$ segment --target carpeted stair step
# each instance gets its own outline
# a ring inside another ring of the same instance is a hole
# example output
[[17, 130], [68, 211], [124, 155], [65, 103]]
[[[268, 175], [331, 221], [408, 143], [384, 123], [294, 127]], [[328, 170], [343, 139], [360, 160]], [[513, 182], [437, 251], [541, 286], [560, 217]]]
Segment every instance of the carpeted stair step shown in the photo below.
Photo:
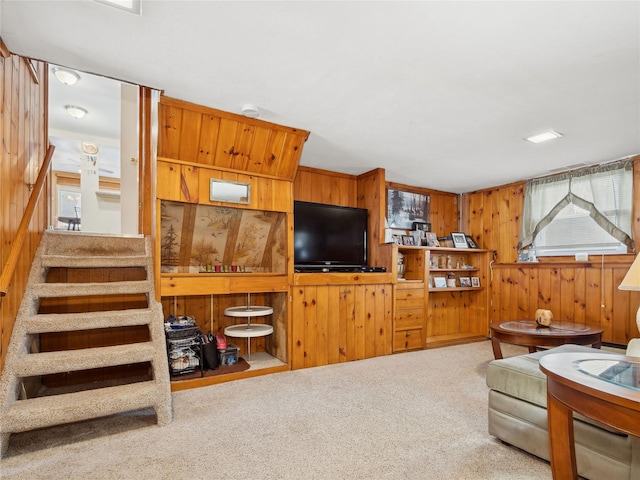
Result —
[[17, 401], [12, 403], [6, 411], [0, 415], [0, 421], [3, 431], [12, 432], [20, 432], [115, 414], [155, 406], [162, 401], [162, 388], [153, 381], [147, 381], [113, 387], [109, 387], [72, 393], [41, 397]]
[[98, 256], [94, 255], [90, 256], [66, 255], [44, 255], [41, 260], [42, 267], [47, 268], [56, 267], [79, 268], [110, 268], [133, 267], [145, 267], [148, 261], [148, 257], [139, 255], [124, 256], [102, 255]]
[[22, 378], [66, 372], [85, 370], [127, 364], [147, 362], [153, 361], [155, 350], [153, 344], [149, 342], [140, 343], [62, 351], [48, 352], [28, 354], [19, 359], [14, 366], [15, 374]]
[[154, 316], [154, 310], [147, 308], [142, 309], [134, 309], [110, 311], [55, 314], [40, 314], [34, 315], [25, 320], [26, 334], [35, 334], [53, 332], [74, 331], [104, 328], [143, 325], [148, 325], [150, 322], [158, 320]]
[[82, 234], [63, 232], [50, 232], [47, 241], [43, 255], [90, 256], [116, 255], [121, 256], [141, 255], [148, 254], [145, 238], [141, 236], [123, 236], [95, 234]]
[[32, 290], [33, 294], [43, 298], [58, 297], [84, 296], [103, 295], [118, 295], [148, 293], [151, 289], [151, 280], [143, 280], [141, 281], [127, 281], [111, 282], [89, 283], [38, 283], [32, 286]]

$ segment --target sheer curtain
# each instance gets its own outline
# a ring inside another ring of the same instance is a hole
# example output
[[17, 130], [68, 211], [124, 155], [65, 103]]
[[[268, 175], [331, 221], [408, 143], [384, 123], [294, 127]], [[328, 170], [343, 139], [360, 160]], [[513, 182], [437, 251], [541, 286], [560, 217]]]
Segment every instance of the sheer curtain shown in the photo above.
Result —
[[632, 225], [633, 160], [625, 160], [557, 175], [530, 180], [526, 185], [519, 245], [519, 250], [533, 243], [537, 234], [553, 220], [560, 211], [568, 205], [573, 204], [589, 212], [590, 217], [601, 227], [613, 237], [633, 250]]

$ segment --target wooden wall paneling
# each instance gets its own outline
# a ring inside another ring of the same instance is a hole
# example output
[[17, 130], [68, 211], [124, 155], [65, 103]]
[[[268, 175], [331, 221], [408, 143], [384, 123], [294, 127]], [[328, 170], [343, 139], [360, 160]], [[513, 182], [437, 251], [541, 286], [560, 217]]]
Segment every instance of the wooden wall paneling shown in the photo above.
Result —
[[182, 188], [181, 173], [181, 165], [163, 161], [157, 161], [157, 197], [164, 200], [180, 201], [182, 198], [181, 186]]
[[[34, 183], [48, 147], [46, 118], [47, 106], [46, 88], [48, 77], [46, 63], [30, 60], [39, 81], [35, 81], [26, 58], [12, 55], [0, 39], [2, 54], [0, 61], [0, 94], [2, 98], [0, 110], [0, 127], [4, 145], [0, 159], [0, 269], [4, 268], [19, 224], [31, 193], [28, 183]], [[48, 200], [50, 193], [50, 181], [47, 180], [34, 211], [25, 242], [21, 250], [7, 295], [0, 298], [0, 370], [3, 365], [15, 318], [25, 289], [31, 262], [44, 230], [48, 224]]]
[[358, 199], [359, 189], [357, 177], [351, 175], [306, 167], [299, 167], [297, 171], [293, 186], [293, 192], [295, 200], [354, 207], [358, 206]]
[[182, 117], [180, 131], [178, 153], [177, 159], [193, 162], [197, 161], [198, 157], [197, 153], [200, 142], [200, 137], [202, 122], [202, 113], [193, 111], [184, 108], [181, 113]]
[[217, 144], [219, 135], [220, 123], [221, 119], [219, 117], [209, 114], [202, 114], [201, 121], [201, 133], [199, 139], [199, 143], [196, 162], [205, 165], [213, 165], [217, 148]]
[[246, 123], [239, 122], [237, 126], [236, 137], [234, 143], [234, 153], [231, 158], [231, 163], [230, 167], [234, 170], [247, 171], [249, 166], [251, 148], [256, 128], [254, 125], [250, 125]]
[[187, 203], [198, 203], [199, 197], [199, 169], [197, 166], [189, 165], [180, 165], [180, 200]]
[[[163, 105], [162, 100], [158, 107], [158, 121], [159, 125], [158, 148], [158, 157], [164, 157], [176, 159], [180, 159], [180, 144], [182, 125], [182, 115], [183, 109], [178, 107]], [[163, 179], [158, 170], [158, 180]]]
[[291, 310], [290, 349], [291, 353], [291, 365], [292, 369], [304, 368], [305, 350], [305, 307], [304, 309], [305, 301], [306, 287], [292, 287], [291, 292], [291, 300], [290, 304]]
[[[286, 133], [282, 131], [273, 130], [268, 140], [264, 156], [261, 162], [259, 173], [266, 175], [277, 175], [279, 165], [283, 160], [283, 154], [285, 145]], [[286, 167], [282, 169], [286, 171]]]

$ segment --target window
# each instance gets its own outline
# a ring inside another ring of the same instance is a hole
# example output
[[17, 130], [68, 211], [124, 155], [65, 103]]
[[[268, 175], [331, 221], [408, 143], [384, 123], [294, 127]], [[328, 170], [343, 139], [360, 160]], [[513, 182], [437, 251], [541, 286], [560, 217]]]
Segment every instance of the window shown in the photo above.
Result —
[[634, 247], [631, 236], [632, 224], [633, 160], [626, 160], [529, 181], [526, 186], [520, 238], [519, 251], [533, 243], [537, 256], [570, 255], [577, 253], [604, 254], [625, 253]]

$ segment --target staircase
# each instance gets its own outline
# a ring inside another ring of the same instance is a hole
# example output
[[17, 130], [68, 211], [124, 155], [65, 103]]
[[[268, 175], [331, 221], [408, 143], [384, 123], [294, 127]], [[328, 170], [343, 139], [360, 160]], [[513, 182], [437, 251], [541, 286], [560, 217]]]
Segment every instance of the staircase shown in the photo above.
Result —
[[[150, 407], [155, 410], [158, 426], [171, 423], [171, 397], [161, 305], [155, 300], [151, 238], [46, 231], [37, 250], [31, 269], [26, 289], [13, 330], [0, 383], [0, 452], [6, 452], [11, 434], [61, 424], [85, 420]], [[25, 393], [38, 388], [41, 376], [124, 365], [146, 363], [152, 366], [150, 378], [130, 383], [105, 386], [81, 391], [40, 396]], [[40, 352], [40, 335], [55, 332], [68, 332], [97, 329], [115, 329], [132, 326], [148, 326], [148, 341], [99, 347], [45, 352]], [[105, 308], [110, 308], [104, 296], [132, 295], [146, 296], [147, 307], [77, 313], [40, 313], [42, 303], [70, 299], [99, 295]], [[106, 269], [137, 267], [142, 273], [143, 280], [76, 283], [47, 283], [48, 271], [58, 267], [66, 271], [93, 272]]]

